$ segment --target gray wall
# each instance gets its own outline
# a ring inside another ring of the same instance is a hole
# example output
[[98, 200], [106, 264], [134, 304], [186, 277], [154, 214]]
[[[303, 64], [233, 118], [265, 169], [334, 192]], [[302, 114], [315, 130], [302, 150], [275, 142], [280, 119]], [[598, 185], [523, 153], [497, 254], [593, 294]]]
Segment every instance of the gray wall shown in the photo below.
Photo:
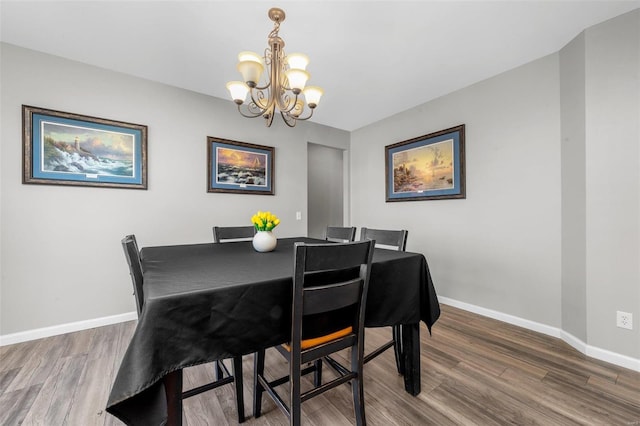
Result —
[[585, 39], [584, 32], [560, 51], [561, 107], [561, 122], [562, 224], [562, 328], [585, 343], [587, 339], [586, 272], [586, 242], [585, 131]]
[[[624, 15], [588, 29], [585, 34], [585, 127], [586, 185], [586, 261], [587, 331], [589, 344], [640, 358], [640, 118], [640, 8]], [[634, 331], [615, 328], [615, 310], [634, 313]]]
[[[640, 11], [635, 11], [587, 30], [561, 52], [546, 57], [353, 132], [351, 140], [352, 172], [352, 224], [359, 226], [409, 228], [408, 250], [424, 252], [427, 257], [439, 296], [557, 328], [592, 347], [638, 359], [640, 355], [639, 313], [640, 309], [640, 175], [639, 35]], [[384, 203], [384, 146], [465, 122], [466, 128], [467, 199], [459, 200]], [[634, 331], [623, 330], [615, 326], [616, 309], [634, 313]]]
[[[279, 236], [305, 235], [307, 228], [307, 141], [347, 149], [349, 142], [349, 132], [307, 122], [300, 123], [292, 130], [276, 119], [270, 129], [260, 119], [250, 120], [240, 117], [231, 101], [222, 100], [8, 45], [1, 44], [1, 115], [2, 123], [0, 152], [1, 168], [0, 250], [1, 258], [0, 335], [136, 311], [131, 285], [120, 243], [124, 234], [135, 233], [141, 246], [212, 241], [211, 225], [250, 224], [250, 217], [258, 210], [270, 210], [282, 218], [282, 223], [274, 232]], [[22, 104], [148, 125], [148, 191], [137, 190], [30, 185], [21, 184], [22, 141], [21, 112]], [[275, 147], [275, 196], [206, 194], [206, 139], [208, 135]], [[301, 222], [295, 219], [295, 211], [303, 212]]]
[[308, 178], [307, 182], [308, 188], [308, 236], [318, 238], [324, 238], [327, 226], [342, 226], [344, 209], [343, 200], [344, 196], [343, 161], [343, 150], [335, 148], [309, 143], [308, 148]]
[[[409, 229], [407, 250], [423, 252], [427, 257], [438, 294], [498, 311], [558, 327], [560, 323], [560, 159], [559, 133], [558, 55], [551, 55], [527, 65], [425, 104], [352, 133], [352, 170], [352, 224], [358, 226]], [[466, 124], [466, 199], [385, 203], [384, 146], [457, 125]]]

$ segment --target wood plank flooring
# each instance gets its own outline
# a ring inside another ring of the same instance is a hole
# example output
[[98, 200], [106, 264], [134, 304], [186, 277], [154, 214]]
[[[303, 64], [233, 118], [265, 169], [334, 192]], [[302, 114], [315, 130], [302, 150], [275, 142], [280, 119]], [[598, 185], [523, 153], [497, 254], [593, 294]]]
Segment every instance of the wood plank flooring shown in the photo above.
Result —
[[[442, 317], [434, 327], [432, 337], [421, 324], [422, 393], [414, 398], [404, 392], [402, 378], [396, 374], [392, 350], [388, 351], [365, 366], [365, 397], [367, 421], [371, 425], [640, 425], [640, 374], [584, 356], [560, 340], [442, 304]], [[0, 347], [0, 425], [120, 425], [119, 421], [104, 410], [115, 374], [135, 327], [134, 321], [4, 347]], [[224, 387], [187, 399], [184, 404], [184, 424], [188, 426], [203, 425], [236, 425], [237, 419], [232, 386]], [[342, 386], [303, 404], [304, 425], [349, 425], [355, 422], [349, 386]], [[262, 417], [254, 419], [251, 411], [253, 355], [244, 358], [245, 410], [249, 416], [246, 426], [289, 424], [285, 417], [268, 397], [264, 396]], [[185, 389], [212, 380], [210, 363], [185, 370]], [[285, 373], [286, 365], [276, 351], [267, 351], [266, 369], [274, 376]], [[366, 329], [367, 348], [374, 348], [389, 338], [390, 329]]]

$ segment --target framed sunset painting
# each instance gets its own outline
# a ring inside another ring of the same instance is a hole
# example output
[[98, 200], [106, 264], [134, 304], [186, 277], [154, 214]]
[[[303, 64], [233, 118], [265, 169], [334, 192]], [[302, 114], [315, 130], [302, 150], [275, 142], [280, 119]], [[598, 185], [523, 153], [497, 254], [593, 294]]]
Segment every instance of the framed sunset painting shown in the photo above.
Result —
[[23, 105], [23, 183], [141, 189], [147, 189], [147, 126]]
[[207, 177], [207, 192], [270, 195], [274, 195], [273, 171], [274, 167], [274, 147], [265, 146], [211, 137], [207, 137], [208, 170]]
[[465, 124], [390, 145], [385, 146], [386, 202], [465, 198]]

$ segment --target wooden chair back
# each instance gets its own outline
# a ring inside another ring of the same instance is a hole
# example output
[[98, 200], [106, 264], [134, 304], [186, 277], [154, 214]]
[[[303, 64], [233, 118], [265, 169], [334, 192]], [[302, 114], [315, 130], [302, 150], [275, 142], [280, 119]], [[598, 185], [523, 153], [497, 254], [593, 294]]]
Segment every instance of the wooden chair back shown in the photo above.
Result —
[[142, 270], [139, 252], [135, 235], [126, 235], [121, 241], [121, 242], [129, 268], [130, 274], [132, 281], [136, 302], [137, 312], [140, 316], [144, 300], [143, 287], [143, 279]]
[[390, 230], [374, 229], [363, 227], [361, 230], [360, 239], [361, 241], [368, 240], [375, 240], [376, 244], [376, 247], [385, 246], [393, 248], [399, 251], [405, 251], [408, 234], [408, 230]]
[[[294, 273], [291, 346], [293, 359], [296, 351], [300, 351], [301, 340], [329, 334], [345, 327], [352, 327], [352, 334], [332, 343], [333, 347], [339, 346], [346, 347], [352, 346], [355, 340], [361, 340], [364, 320], [365, 303], [368, 286], [371, 260], [373, 253], [373, 243], [371, 241], [330, 244], [308, 244], [296, 243], [294, 250]], [[334, 352], [337, 349], [331, 349], [327, 354]], [[305, 327], [308, 323], [312, 327]]]
[[245, 226], [223, 227], [213, 226], [213, 233], [214, 243], [219, 243], [223, 242], [227, 240], [246, 241], [250, 240], [254, 237], [255, 233], [255, 228], [252, 226]]
[[328, 226], [325, 233], [325, 240], [339, 242], [351, 242], [355, 241], [356, 231], [356, 227], [334, 227]]

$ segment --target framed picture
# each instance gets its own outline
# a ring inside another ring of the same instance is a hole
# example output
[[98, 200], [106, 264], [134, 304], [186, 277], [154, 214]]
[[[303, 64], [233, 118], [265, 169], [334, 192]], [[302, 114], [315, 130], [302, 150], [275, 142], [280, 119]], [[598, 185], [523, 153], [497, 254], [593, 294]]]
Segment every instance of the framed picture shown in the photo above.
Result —
[[385, 147], [386, 197], [386, 202], [465, 198], [465, 124], [390, 145]]
[[207, 137], [208, 170], [207, 177], [207, 192], [234, 193], [247, 194], [274, 195], [273, 173], [274, 167], [274, 148], [270, 147], [212, 137]]
[[23, 184], [40, 184], [147, 189], [147, 130], [146, 126], [23, 105]]

